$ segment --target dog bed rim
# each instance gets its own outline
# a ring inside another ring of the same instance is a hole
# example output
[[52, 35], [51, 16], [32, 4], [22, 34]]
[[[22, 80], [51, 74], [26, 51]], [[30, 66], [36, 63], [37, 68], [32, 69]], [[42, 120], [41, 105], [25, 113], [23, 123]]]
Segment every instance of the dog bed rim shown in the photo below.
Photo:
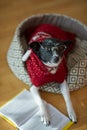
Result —
[[[41, 17], [44, 17], [45, 15], [47, 17], [49, 16], [49, 17], [51, 16], [54, 17], [55, 16], [55, 17], [63, 17], [69, 20], [73, 21], [79, 24], [84, 30], [87, 31], [87, 27], [86, 27], [87, 26], [79, 21], [79, 20], [77, 20], [69, 16], [66, 16], [66, 15], [61, 15], [61, 14], [49, 14], [47, 13], [47, 14], [38, 14], [38, 15], [33, 15], [33, 16], [31, 16], [23, 20], [18, 26], [18, 27], [17, 27], [14, 35], [16, 35], [14, 37], [16, 36], [16, 38], [20, 44], [21, 29], [23, 29], [24, 28], [25, 31], [25, 28], [24, 26], [29, 20], [31, 20], [31, 19], [36, 19], [37, 18], [37, 19]], [[9, 53], [8, 52], [7, 59], [8, 59], [8, 63], [11, 69], [10, 63], [9, 63]], [[25, 81], [23, 81], [23, 79], [20, 79], [20, 77], [16, 75], [12, 69], [13, 72], [19, 79], [22, 80], [22, 81], [27, 84]], [[78, 87], [77, 88], [73, 88], [73, 90], [77, 90], [78, 89]], [[58, 94], [59, 92], [57, 92]], [[49, 91], [50, 92], [50, 90]], [[86, 36], [85, 37], [86, 37]], [[29, 85], [29, 84], [28, 84]], [[85, 85], [85, 84], [84, 84]], [[79, 87], [80, 88], [80, 87]], [[48, 90], [47, 90], [48, 91]], [[71, 91], [72, 91], [72, 90]]]
[[[45, 13], [43, 14], [32, 15], [32, 16], [26, 18], [22, 21], [20, 23], [17, 27], [15, 33], [16, 31], [16, 35], [19, 37], [17, 37], [19, 41], [20, 31], [20, 30], [24, 25], [25, 24], [31, 19], [37, 19], [43, 17], [44, 19], [45, 15], [47, 18], [48, 16], [51, 17], [49, 16], [54, 17], [63, 17], [67, 19], [67, 20], [71, 20], [71, 21], [75, 22], [81, 26], [82, 28], [83, 29], [87, 31], [87, 26], [82, 22], [76, 19], [71, 17], [72, 16], [68, 16], [63, 14], [51, 13], [53, 14], [49, 13]], [[85, 37], [86, 39], [84, 39], [87, 40], [87, 35], [87, 33]], [[70, 30], [69, 29], [69, 31], [70, 31]], [[84, 40], [83, 38], [82, 39]]]

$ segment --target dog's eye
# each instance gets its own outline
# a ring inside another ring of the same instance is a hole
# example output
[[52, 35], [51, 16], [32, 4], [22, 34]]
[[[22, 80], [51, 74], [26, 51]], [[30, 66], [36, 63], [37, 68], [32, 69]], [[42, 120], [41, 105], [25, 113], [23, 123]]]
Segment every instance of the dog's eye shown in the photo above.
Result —
[[47, 50], [47, 51], [51, 51], [51, 47], [47, 46], [49, 47], [45, 46], [41, 46], [41, 48]]

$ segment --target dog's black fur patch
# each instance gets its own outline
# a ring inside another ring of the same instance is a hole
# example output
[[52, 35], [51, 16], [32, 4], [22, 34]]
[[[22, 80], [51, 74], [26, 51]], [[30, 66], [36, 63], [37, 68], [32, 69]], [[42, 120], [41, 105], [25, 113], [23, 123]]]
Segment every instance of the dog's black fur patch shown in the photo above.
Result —
[[[69, 41], [60, 41], [54, 38], [48, 38], [44, 40], [43, 41], [43, 42], [38, 43], [40, 42], [34, 42], [29, 45], [29, 48], [33, 48], [32, 49], [39, 58], [40, 60], [46, 63], [46, 62], [50, 62], [52, 59], [53, 58], [55, 59], [52, 61], [57, 62], [58, 62], [59, 58], [57, 57], [62, 57], [63, 53], [68, 46], [69, 46], [71, 42]], [[56, 55], [57, 56], [54, 56], [54, 52]]]

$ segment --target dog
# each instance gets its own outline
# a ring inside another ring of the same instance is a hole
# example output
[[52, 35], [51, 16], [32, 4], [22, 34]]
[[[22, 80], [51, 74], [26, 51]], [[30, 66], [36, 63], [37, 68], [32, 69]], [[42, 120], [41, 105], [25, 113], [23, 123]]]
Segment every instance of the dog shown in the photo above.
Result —
[[[36, 31], [31, 37], [29, 40], [28, 49], [26, 53], [24, 55], [22, 59], [25, 63], [26, 61], [26, 67], [28, 72], [31, 79], [32, 84], [33, 84], [30, 90], [35, 100], [38, 105], [40, 110], [41, 120], [45, 125], [49, 125], [50, 124], [50, 120], [46, 106], [46, 104], [42, 99], [40, 95], [39, 90], [40, 86], [41, 86], [49, 82], [55, 81], [59, 83], [60, 85], [60, 89], [63, 96], [66, 104], [67, 110], [69, 117], [73, 122], [77, 122], [76, 115], [73, 108], [68, 87], [66, 80], [67, 76], [67, 65], [65, 57], [66, 57], [67, 52], [72, 45], [73, 44], [71, 40], [70, 39], [66, 40], [61, 40], [55, 37], [54, 37], [46, 31], [41, 30], [41, 27], [45, 26], [50, 28], [51, 26], [51, 29], [56, 28], [51, 25], [41, 25], [39, 28], [40, 31]], [[61, 31], [60, 28], [59, 30]]]

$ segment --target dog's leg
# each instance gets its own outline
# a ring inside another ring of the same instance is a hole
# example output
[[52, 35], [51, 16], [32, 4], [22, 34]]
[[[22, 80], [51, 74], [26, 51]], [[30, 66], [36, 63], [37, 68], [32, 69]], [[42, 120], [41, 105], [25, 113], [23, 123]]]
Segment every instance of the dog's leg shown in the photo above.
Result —
[[73, 122], [77, 122], [76, 117], [76, 115], [73, 108], [70, 97], [68, 86], [65, 80], [64, 81], [64, 82], [60, 84], [60, 86], [61, 92], [65, 100], [66, 105], [69, 117]]
[[30, 89], [31, 92], [34, 98], [34, 99], [39, 107], [40, 108], [41, 120], [45, 125], [49, 125], [49, 118], [46, 106], [46, 104], [41, 98], [40, 94], [39, 93], [39, 89], [37, 88], [33, 85]]

